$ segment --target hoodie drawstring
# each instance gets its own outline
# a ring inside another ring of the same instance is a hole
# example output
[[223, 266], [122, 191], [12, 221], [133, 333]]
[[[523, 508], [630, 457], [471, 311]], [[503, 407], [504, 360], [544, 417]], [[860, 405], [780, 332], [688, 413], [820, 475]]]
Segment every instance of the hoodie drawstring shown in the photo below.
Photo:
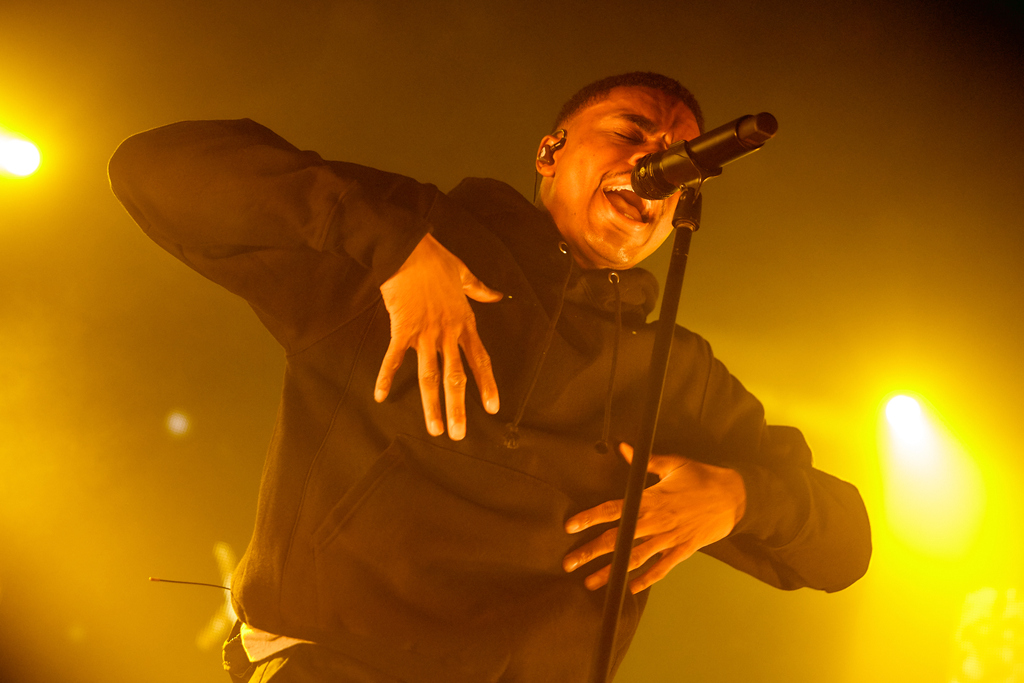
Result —
[[615, 307], [616, 319], [615, 337], [612, 350], [611, 366], [605, 400], [603, 425], [601, 439], [595, 446], [596, 450], [604, 455], [612, 450], [612, 445], [609, 441], [610, 436], [611, 414], [612, 402], [620, 341], [622, 329], [622, 315], [621, 294], [619, 286], [620, 277], [617, 272], [612, 271], [608, 275], [608, 280], [612, 284], [615, 295]]

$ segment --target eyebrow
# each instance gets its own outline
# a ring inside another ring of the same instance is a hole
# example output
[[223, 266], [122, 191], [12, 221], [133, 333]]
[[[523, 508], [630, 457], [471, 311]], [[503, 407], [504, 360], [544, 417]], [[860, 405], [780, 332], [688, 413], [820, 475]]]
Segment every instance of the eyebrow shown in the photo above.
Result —
[[633, 113], [621, 112], [614, 115], [618, 118], [624, 119], [638, 126], [643, 132], [650, 134], [657, 133], [658, 127], [654, 121], [642, 115]]

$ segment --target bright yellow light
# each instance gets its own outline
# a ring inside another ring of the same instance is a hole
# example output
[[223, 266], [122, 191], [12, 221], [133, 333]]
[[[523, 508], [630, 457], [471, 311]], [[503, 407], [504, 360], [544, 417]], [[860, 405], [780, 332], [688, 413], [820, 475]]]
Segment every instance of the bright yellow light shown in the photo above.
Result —
[[910, 546], [930, 555], [942, 557], [959, 557], [967, 550], [979, 532], [985, 505], [985, 490], [979, 469], [974, 461], [938, 418], [918, 400], [901, 394], [888, 401], [885, 408], [886, 423], [883, 428], [889, 437], [883, 440], [886, 514], [891, 530]]
[[26, 140], [7, 137], [0, 137], [0, 168], [11, 174], [19, 176], [26, 176], [32, 174], [38, 167], [40, 163], [40, 154], [36, 146]]
[[920, 405], [917, 400], [905, 395], [898, 395], [889, 400], [886, 406], [886, 417], [895, 434], [900, 438], [912, 443], [919, 443], [924, 437], [926, 427], [923, 414]]

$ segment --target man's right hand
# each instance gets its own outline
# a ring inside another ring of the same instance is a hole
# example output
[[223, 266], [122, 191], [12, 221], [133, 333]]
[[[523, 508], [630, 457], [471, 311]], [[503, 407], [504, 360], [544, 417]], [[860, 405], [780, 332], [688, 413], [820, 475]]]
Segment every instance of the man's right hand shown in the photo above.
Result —
[[[448, 434], [453, 441], [462, 439], [466, 432], [465, 392], [467, 379], [460, 354], [460, 347], [464, 352], [480, 392], [484, 408], [490, 414], [498, 413], [499, 399], [490, 359], [477, 333], [474, 315], [466, 297], [479, 302], [496, 302], [504, 298], [502, 294], [487, 287], [471, 273], [464, 263], [445, 248], [432, 235], [426, 234], [397, 272], [379, 287], [390, 318], [391, 339], [376, 381], [374, 399], [379, 403], [387, 398], [395, 374], [401, 365], [407, 350], [413, 348], [417, 353], [420, 391], [427, 431], [434, 436], [442, 435], [446, 429], [441, 418], [440, 391], [442, 384], [448, 421]], [[438, 353], [443, 358], [443, 380], [438, 368]]]

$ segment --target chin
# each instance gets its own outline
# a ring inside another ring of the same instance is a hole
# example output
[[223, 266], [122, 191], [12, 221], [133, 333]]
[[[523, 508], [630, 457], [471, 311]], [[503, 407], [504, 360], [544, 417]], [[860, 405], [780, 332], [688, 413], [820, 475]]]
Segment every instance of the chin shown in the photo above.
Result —
[[618, 270], [624, 270], [632, 267], [637, 261], [635, 254], [625, 248], [621, 248], [617, 250], [607, 248], [601, 249], [596, 249], [590, 244], [593, 257], [589, 259], [593, 268], [598, 268]]

